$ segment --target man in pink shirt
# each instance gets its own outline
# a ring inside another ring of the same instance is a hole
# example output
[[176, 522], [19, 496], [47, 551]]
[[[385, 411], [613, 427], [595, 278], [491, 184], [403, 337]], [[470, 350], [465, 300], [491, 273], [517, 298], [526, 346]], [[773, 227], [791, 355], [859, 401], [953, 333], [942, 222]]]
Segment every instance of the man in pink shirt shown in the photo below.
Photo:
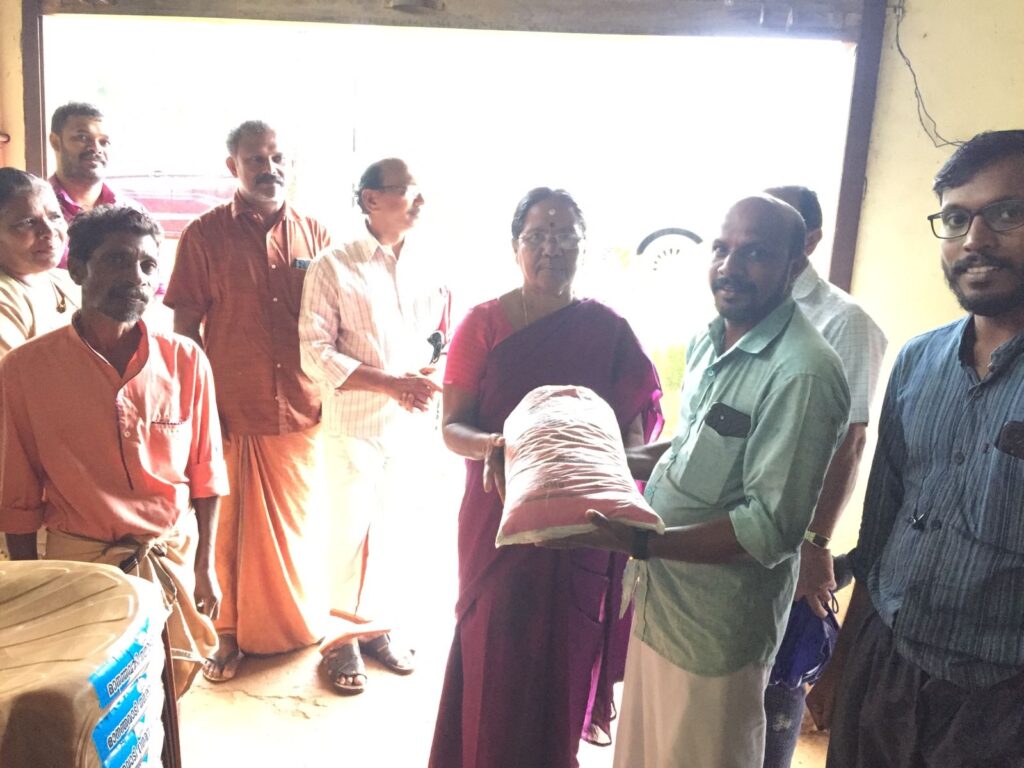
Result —
[[[80, 102], [70, 102], [56, 109], [52, 115], [49, 142], [56, 159], [56, 170], [49, 180], [57, 197], [63, 215], [69, 225], [77, 215], [103, 205], [125, 205], [142, 210], [138, 203], [115, 193], [105, 182], [111, 140], [105, 126], [103, 113], [94, 105]], [[58, 266], [67, 268], [67, 252]]]
[[69, 273], [82, 290], [82, 307], [69, 326], [38, 337], [5, 355], [0, 367], [0, 521], [12, 559], [36, 559], [36, 530], [47, 527], [46, 558], [107, 563], [162, 585], [170, 615], [167, 628], [173, 655], [177, 696], [184, 693], [217, 640], [210, 619], [218, 614], [220, 595], [213, 560], [218, 498], [228, 491], [210, 368], [203, 352], [189, 339], [149, 331], [141, 318], [156, 288], [160, 228], [147, 214], [125, 207], [102, 207], [77, 217], [70, 228]]

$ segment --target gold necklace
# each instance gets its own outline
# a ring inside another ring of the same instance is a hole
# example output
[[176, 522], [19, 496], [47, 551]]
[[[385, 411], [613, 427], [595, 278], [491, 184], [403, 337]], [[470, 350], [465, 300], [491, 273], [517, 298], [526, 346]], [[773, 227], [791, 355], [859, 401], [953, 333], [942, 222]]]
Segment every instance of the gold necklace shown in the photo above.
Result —
[[66, 296], [56, 283], [51, 281], [51, 284], [57, 297], [56, 311], [61, 314], [67, 311], [67, 305]]

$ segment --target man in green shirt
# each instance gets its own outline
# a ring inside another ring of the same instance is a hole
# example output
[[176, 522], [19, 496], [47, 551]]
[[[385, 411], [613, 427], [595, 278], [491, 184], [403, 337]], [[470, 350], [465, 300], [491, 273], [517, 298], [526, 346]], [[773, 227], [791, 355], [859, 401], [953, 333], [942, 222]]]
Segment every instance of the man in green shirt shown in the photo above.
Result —
[[846, 424], [851, 399], [840, 359], [796, 307], [789, 293], [802, 261], [805, 229], [801, 216], [785, 202], [760, 195], [742, 200], [730, 208], [712, 250], [709, 279], [719, 317], [688, 347], [679, 432], [672, 441], [634, 450], [629, 460], [636, 477], [650, 477], [645, 494], [668, 528], [663, 536], [650, 536], [591, 513], [599, 531], [583, 538], [587, 544], [625, 551], [635, 556], [626, 574], [626, 587], [635, 587], [635, 615], [614, 764], [618, 768], [682, 766], [717, 768], [760, 766], [763, 758], [765, 724], [763, 693], [794, 594], [800, 550], [829, 461]]

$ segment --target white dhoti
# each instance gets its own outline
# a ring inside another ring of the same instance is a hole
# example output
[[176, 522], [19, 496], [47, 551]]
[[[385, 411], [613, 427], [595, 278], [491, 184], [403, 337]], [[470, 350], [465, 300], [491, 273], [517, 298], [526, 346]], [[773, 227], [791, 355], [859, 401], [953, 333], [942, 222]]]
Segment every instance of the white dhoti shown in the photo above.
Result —
[[691, 673], [668, 661], [633, 635], [627, 655], [621, 712], [616, 737], [614, 768], [760, 768], [763, 762], [766, 723], [763, 700], [770, 667], [751, 664], [729, 675], [710, 677]]
[[430, 432], [414, 444], [404, 440], [393, 448], [378, 440], [329, 434], [324, 442], [329, 505], [328, 570], [330, 604], [333, 611], [351, 614], [389, 628], [410, 623], [410, 617], [424, 607], [419, 569], [428, 565], [430, 553], [429, 521], [424, 517], [436, 479], [434, 453], [443, 450], [437, 432]]

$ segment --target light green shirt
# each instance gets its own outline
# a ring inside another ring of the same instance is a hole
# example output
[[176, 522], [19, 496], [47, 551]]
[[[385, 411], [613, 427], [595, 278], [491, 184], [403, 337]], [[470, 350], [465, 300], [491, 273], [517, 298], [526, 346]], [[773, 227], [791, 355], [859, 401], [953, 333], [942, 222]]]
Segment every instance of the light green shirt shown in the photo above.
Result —
[[655, 468], [646, 489], [647, 499], [669, 527], [699, 523], [729, 515], [738, 540], [749, 555], [724, 564], [706, 565], [656, 559], [632, 565], [626, 574], [627, 586], [638, 578], [635, 595], [635, 635], [672, 663], [694, 673], [712, 676], [729, 674], [751, 663], [770, 665], [780, 641], [794, 593], [801, 541], [810, 521], [823, 478], [848, 416], [851, 398], [839, 358], [789, 298], [723, 354], [724, 322], [719, 317], [688, 347], [679, 432]]

